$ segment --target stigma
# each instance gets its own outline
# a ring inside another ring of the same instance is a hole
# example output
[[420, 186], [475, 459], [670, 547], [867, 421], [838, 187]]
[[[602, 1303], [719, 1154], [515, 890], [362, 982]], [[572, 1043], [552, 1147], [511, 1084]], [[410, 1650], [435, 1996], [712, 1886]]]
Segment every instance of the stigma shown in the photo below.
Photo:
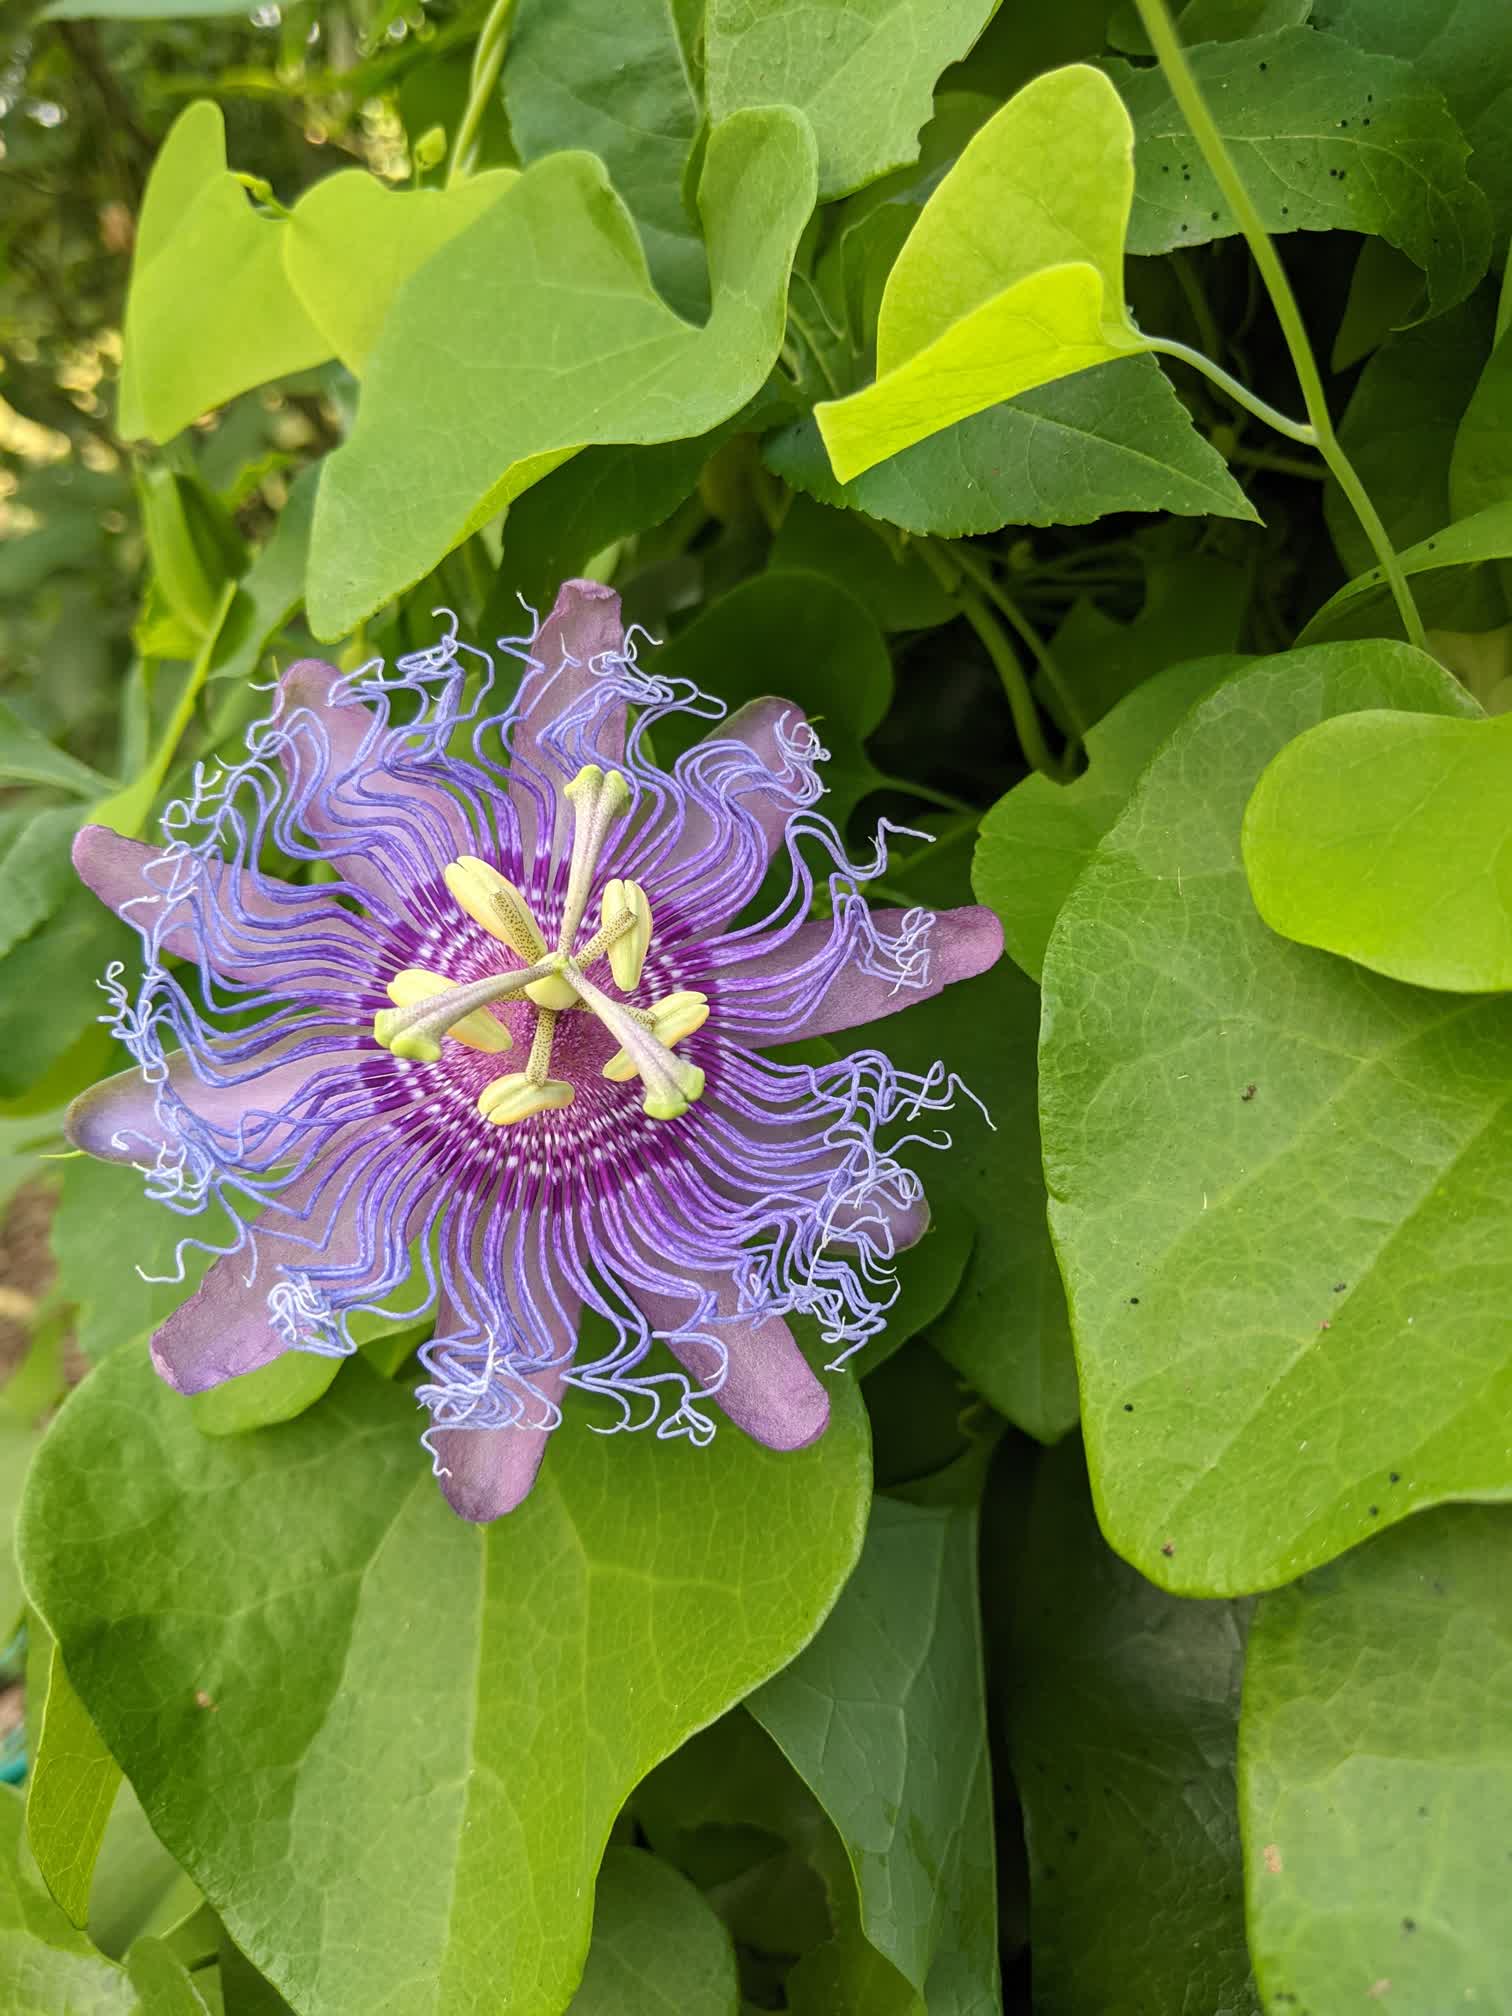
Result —
[[602, 886], [596, 930], [586, 931], [590, 900], [606, 846], [632, 805], [630, 790], [621, 772], [584, 765], [563, 794], [572, 811], [573, 825], [566, 893], [553, 949], [522, 891], [491, 864], [474, 855], [459, 856], [444, 869], [444, 884], [460, 911], [518, 961], [465, 985], [418, 967], [401, 969], [386, 985], [393, 1007], [376, 1015], [372, 1031], [379, 1044], [407, 1062], [435, 1063], [446, 1039], [492, 1055], [511, 1049], [513, 1038], [491, 1008], [523, 1003], [534, 1012], [534, 1028], [526, 1066], [491, 1080], [478, 1095], [477, 1110], [490, 1125], [505, 1126], [571, 1105], [575, 1094], [571, 1081], [551, 1076], [557, 1025], [564, 1014], [588, 1012], [619, 1045], [602, 1072], [611, 1082], [641, 1082], [643, 1113], [656, 1120], [678, 1118], [703, 1094], [702, 1069], [675, 1055], [675, 1046], [707, 1021], [708, 999], [694, 990], [680, 990], [642, 1008], [608, 993], [588, 977], [590, 969], [605, 960], [619, 996], [633, 994], [640, 984], [655, 925], [651, 904], [639, 882], [612, 876]]

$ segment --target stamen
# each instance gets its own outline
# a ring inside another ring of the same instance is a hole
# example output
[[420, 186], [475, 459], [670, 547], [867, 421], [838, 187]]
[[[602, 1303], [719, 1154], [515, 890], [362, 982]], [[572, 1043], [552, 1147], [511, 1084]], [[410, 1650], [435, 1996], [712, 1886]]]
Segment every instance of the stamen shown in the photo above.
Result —
[[587, 1006], [618, 1041], [633, 1062], [647, 1093], [642, 1107], [648, 1116], [659, 1120], [679, 1117], [701, 1096], [706, 1078], [701, 1068], [680, 1060], [646, 1028], [643, 1017], [606, 995], [572, 966], [566, 976]]
[[535, 1086], [544, 1085], [548, 1080], [555, 1030], [558, 1017], [556, 1012], [548, 1009], [539, 1009], [537, 1015], [531, 1049], [525, 1074]]
[[[448, 1031], [452, 1038], [467, 1047], [490, 1054], [504, 1053], [512, 1047], [513, 1039], [508, 1029], [483, 1008], [466, 1016]], [[388, 997], [398, 1007], [409, 1007], [436, 998], [459, 984], [420, 968], [405, 968], [396, 973], [387, 984]]]
[[[636, 881], [613, 878], [606, 884], [602, 898], [601, 913], [603, 929], [607, 933], [613, 920], [621, 934], [607, 945], [610, 966], [616, 984], [622, 992], [630, 993], [638, 986], [652, 935], [652, 910], [644, 891]], [[619, 925], [619, 919], [627, 913], [631, 921], [628, 928]]]
[[635, 919], [630, 910], [622, 909], [611, 921], [604, 924], [585, 945], [572, 954], [572, 963], [581, 970], [587, 970], [615, 944], [617, 940], [634, 929]]
[[478, 1100], [479, 1111], [491, 1124], [502, 1126], [516, 1123], [542, 1112], [564, 1108], [572, 1103], [575, 1091], [569, 1082], [549, 1079], [540, 1084], [533, 1083], [527, 1074], [518, 1072], [499, 1077], [485, 1087]]
[[[706, 1022], [709, 1012], [707, 997], [696, 989], [672, 993], [653, 1005], [644, 1018], [643, 1025], [656, 1040], [670, 1049], [686, 1036], [692, 1034]], [[617, 1082], [628, 1082], [637, 1075], [638, 1066], [627, 1050], [623, 1048], [602, 1067], [602, 1076]], [[631, 1011], [637, 1022], [642, 1019], [638, 1011]]]
[[558, 941], [559, 952], [570, 953], [585, 911], [593, 879], [610, 828], [630, 808], [631, 794], [622, 773], [613, 769], [605, 773], [597, 764], [584, 765], [563, 793], [573, 806], [574, 822], [568, 884]]
[[373, 1032], [376, 1040], [395, 1055], [411, 1061], [434, 1062], [440, 1058], [440, 1039], [474, 1010], [523, 997], [528, 985], [555, 972], [555, 964], [544, 963], [488, 977], [468, 985], [450, 986], [440, 995], [377, 1013], [374, 1018]]
[[546, 954], [546, 944], [529, 906], [519, 889], [484, 861], [474, 856], [462, 855], [443, 870], [446, 886], [461, 909], [497, 940], [507, 945], [527, 966], [540, 962]]

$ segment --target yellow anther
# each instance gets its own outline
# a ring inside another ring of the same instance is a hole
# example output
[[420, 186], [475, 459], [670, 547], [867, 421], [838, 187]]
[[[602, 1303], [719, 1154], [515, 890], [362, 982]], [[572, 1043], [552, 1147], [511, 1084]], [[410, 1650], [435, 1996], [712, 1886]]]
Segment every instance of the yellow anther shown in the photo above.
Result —
[[663, 1120], [679, 1117], [700, 1098], [705, 1085], [705, 1074], [697, 1066], [683, 1066], [677, 1088], [648, 1093], [642, 1108], [648, 1116], [654, 1119]]
[[403, 1026], [404, 1018], [402, 1010], [390, 1009], [375, 1013], [373, 1027], [374, 1039], [395, 1056], [404, 1060], [431, 1063], [438, 1061], [441, 1054], [440, 1041], [419, 1030]]
[[[490, 1054], [498, 1054], [511, 1049], [513, 1040], [508, 1029], [485, 1009], [478, 1009], [450, 1026], [446, 1033], [469, 1048]], [[459, 984], [423, 969], [408, 968], [398, 971], [387, 984], [388, 998], [399, 1008], [409, 1007], [443, 994]], [[402, 1056], [410, 1054], [396, 1046], [406, 1039], [399, 1037], [393, 1053]]]
[[511, 948], [526, 965], [536, 965], [545, 955], [546, 945], [526, 900], [518, 888], [480, 858], [465, 854], [447, 866], [444, 872], [445, 884], [460, 908], [493, 937]]
[[547, 955], [547, 962], [556, 966], [556, 972], [546, 977], [527, 984], [525, 991], [527, 998], [543, 1009], [560, 1012], [576, 1006], [579, 998], [576, 992], [561, 975], [569, 963], [564, 954]]
[[642, 887], [634, 881], [611, 878], [604, 888], [601, 907], [602, 924], [606, 932], [627, 911], [632, 919], [631, 927], [607, 946], [607, 956], [615, 982], [622, 992], [631, 992], [638, 986], [651, 938], [653, 920], [651, 907]]
[[573, 1086], [565, 1081], [548, 1079], [539, 1084], [533, 1083], [525, 1073], [517, 1072], [502, 1076], [490, 1082], [478, 1096], [478, 1111], [492, 1124], [500, 1126], [514, 1124], [541, 1112], [564, 1108], [572, 1103], [574, 1096]]
[[[647, 1017], [649, 1032], [664, 1046], [671, 1049], [683, 1038], [697, 1031], [709, 1017], [707, 997], [694, 989], [673, 993], [651, 1007]], [[628, 1082], [637, 1075], [637, 1066], [626, 1050], [621, 1048], [603, 1067], [601, 1075], [617, 1082]]]

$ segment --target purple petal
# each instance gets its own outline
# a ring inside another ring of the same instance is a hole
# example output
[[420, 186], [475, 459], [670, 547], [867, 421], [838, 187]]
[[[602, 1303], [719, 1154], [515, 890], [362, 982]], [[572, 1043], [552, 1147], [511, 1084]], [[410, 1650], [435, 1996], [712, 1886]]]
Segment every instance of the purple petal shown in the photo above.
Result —
[[[270, 876], [244, 871], [236, 880], [236, 904], [230, 903], [227, 888], [229, 872], [223, 863], [205, 859], [199, 866], [202, 894], [197, 902], [186, 897], [177, 902], [175, 920], [162, 935], [161, 951], [199, 961], [202, 931], [194, 913], [206, 901], [230, 913], [238, 906], [258, 925], [277, 927], [280, 950], [269, 957], [219, 958], [216, 966], [225, 978], [261, 985], [277, 985], [280, 992], [291, 995], [329, 984], [329, 974], [319, 970], [333, 955], [368, 964], [363, 931], [332, 900], [316, 891], [305, 891]], [[103, 826], [87, 825], [74, 837], [72, 862], [83, 883], [112, 911], [139, 930], [149, 930], [163, 898], [163, 870], [154, 881], [146, 871], [163, 858], [163, 847], [123, 837]], [[311, 942], [311, 954], [303, 974], [290, 968], [295, 933]]]
[[[726, 1275], [690, 1275], [687, 1301], [636, 1288], [634, 1297], [654, 1329], [666, 1333], [692, 1321], [695, 1295], [704, 1289], [715, 1293], [718, 1314], [731, 1320], [704, 1325], [708, 1336], [716, 1337], [729, 1356], [723, 1383], [711, 1397], [731, 1421], [754, 1439], [773, 1450], [794, 1451], [814, 1442], [827, 1427], [830, 1409], [827, 1391], [806, 1362], [785, 1320], [775, 1316], [743, 1318], [735, 1315], [738, 1291]], [[705, 1338], [669, 1339], [669, 1349], [701, 1385], [718, 1376], [720, 1356]]]
[[[785, 1031], [783, 1040], [794, 1041], [856, 1028], [934, 997], [948, 986], [987, 971], [1001, 955], [1003, 944], [1002, 924], [994, 912], [982, 906], [965, 906], [940, 913], [929, 935], [929, 978], [921, 985], [898, 985], [893, 978], [871, 974], [847, 963], [805, 1015]], [[741, 1018], [739, 988], [754, 980], [774, 980], [791, 973], [822, 952], [834, 928], [827, 920], [805, 923], [779, 951], [756, 956], [731, 970], [737, 987], [729, 994], [721, 1028], [739, 1041], [747, 1032]], [[871, 913], [874, 924], [884, 936], [898, 932], [909, 911], [881, 909]], [[764, 1044], [773, 1041], [769, 1028], [754, 1025], [749, 1033]]]
[[[541, 1466], [552, 1429], [541, 1426], [519, 1425], [496, 1428], [437, 1428], [429, 1438], [438, 1467], [438, 1481], [449, 1504], [464, 1520], [486, 1524], [513, 1511], [529, 1495]], [[532, 1292], [541, 1266], [532, 1241], [524, 1244], [523, 1270], [531, 1279], [525, 1284], [538, 1311], [556, 1311], [570, 1318], [574, 1338], [581, 1301], [559, 1281], [554, 1294]], [[542, 1404], [531, 1409], [530, 1419], [539, 1419], [560, 1402], [571, 1365], [571, 1353], [527, 1376]], [[461, 1320], [445, 1295], [438, 1308], [437, 1335], [443, 1335], [448, 1324]]]
[[[520, 821], [523, 861], [534, 862], [542, 819], [542, 794], [567, 781], [540, 741], [541, 733], [589, 691], [594, 681], [593, 663], [607, 654], [621, 652], [624, 642], [620, 597], [614, 589], [590, 580], [574, 579], [563, 583], [552, 610], [531, 644], [531, 656], [545, 671], [530, 675], [529, 697], [515, 724], [511, 742], [511, 798]], [[611, 765], [623, 756], [626, 720], [623, 705], [608, 711], [594, 737], [602, 761]]]
[[[246, 1148], [264, 1162], [276, 1146], [276, 1135], [258, 1131], [255, 1116], [275, 1117], [318, 1072], [357, 1063], [363, 1053], [327, 1053], [261, 1068], [241, 1082], [218, 1087], [198, 1078], [186, 1053], [176, 1052], [168, 1061], [168, 1078], [179, 1098], [204, 1122], [232, 1134], [246, 1121]], [[136, 1164], [150, 1157], [166, 1139], [156, 1112], [156, 1087], [134, 1066], [93, 1085], [74, 1099], [65, 1116], [65, 1133], [74, 1146], [99, 1159]]]
[[[153, 1337], [150, 1348], [153, 1365], [164, 1382], [183, 1395], [203, 1391], [269, 1363], [291, 1346], [269, 1319], [266, 1297], [279, 1278], [277, 1220], [287, 1213], [301, 1213], [317, 1199], [332, 1162], [328, 1155], [287, 1187], [257, 1233], [257, 1264], [251, 1285], [246, 1279], [254, 1261], [251, 1247], [222, 1256], [210, 1266], [199, 1289], [166, 1320]], [[341, 1265], [353, 1260], [360, 1246], [360, 1190], [336, 1205], [320, 1239], [319, 1206], [310, 1226], [299, 1229], [317, 1239], [319, 1251], [290, 1243], [286, 1249], [293, 1264]]]
[[744, 859], [728, 859], [728, 873], [720, 877], [717, 903], [706, 898], [702, 906], [704, 927], [711, 934], [722, 930], [756, 893], [782, 840], [793, 811], [792, 796], [774, 786], [788, 765], [781, 737], [793, 738], [808, 720], [802, 709], [782, 698], [762, 697], [748, 703], [713, 728], [688, 752], [687, 763], [711, 744], [738, 742], [749, 748], [775, 781], [772, 789], [756, 781], [728, 790], [716, 812], [690, 797], [683, 828], [675, 844], [654, 868], [657, 892], [680, 895], [680, 877], [694, 862], [706, 872], [720, 864], [722, 856], [732, 855], [737, 830], [729, 808], [737, 805], [754, 817], [759, 838]]
[[445, 791], [390, 772], [384, 765], [389, 754], [406, 759], [401, 739], [386, 733], [369, 741], [375, 717], [356, 696], [336, 692], [348, 676], [323, 661], [308, 659], [293, 664], [279, 682], [273, 719], [284, 723], [301, 711], [315, 717], [322, 735], [295, 734], [279, 751], [293, 800], [303, 800], [299, 821], [312, 838], [321, 841], [347, 881], [391, 910], [395, 900], [395, 874], [373, 842], [387, 822], [402, 819], [407, 831], [427, 845], [437, 872], [451, 859], [475, 846], [471, 828], [457, 801]]

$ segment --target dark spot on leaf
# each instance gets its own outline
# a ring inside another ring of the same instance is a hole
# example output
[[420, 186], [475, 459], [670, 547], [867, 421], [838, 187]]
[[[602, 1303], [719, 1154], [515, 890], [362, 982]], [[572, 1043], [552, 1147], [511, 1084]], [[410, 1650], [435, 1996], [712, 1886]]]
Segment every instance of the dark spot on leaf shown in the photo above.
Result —
[[1220, 218], [1220, 214], [1217, 210], [1210, 213], [1212, 221], [1217, 222]]
[[1404, 1932], [1411, 1933], [1417, 1929], [1415, 1920], [1411, 1917], [1404, 1917], [1402, 1920], [1402, 1928]]
[[1418, 1816], [1424, 1818], [1429, 1817], [1429, 1808], [1425, 1805], [1418, 1807]]
[[1162, 1544], [1161, 1551], [1162, 1555], [1167, 1558], [1173, 1557], [1175, 1552], [1175, 1546], [1173, 1541], [1167, 1540]]
[[1400, 1482], [1400, 1473], [1392, 1470], [1389, 1474], [1389, 1482], [1394, 1485]]
[[1123, 1410], [1124, 1412], [1132, 1414], [1134, 1410], [1134, 1407], [1133, 1403], [1124, 1403]]
[[1345, 1291], [1347, 1287], [1347, 1282], [1340, 1280], [1333, 1285], [1333, 1293], [1341, 1293]]
[[1257, 1085], [1253, 1082], [1249, 1082], [1244, 1088], [1240, 1096], [1242, 1101], [1247, 1103], [1253, 1100], [1257, 1091]]
[[1080, 1830], [1073, 1827], [1067, 1827], [1066, 1834], [1068, 1841], [1074, 1845], [1080, 1840]]
[[1269, 67], [1267, 61], [1261, 61], [1259, 65], [1259, 70], [1263, 73], [1267, 71]]
[[1281, 208], [1281, 214], [1284, 216], [1289, 215], [1289, 207], [1283, 205]]
[[1133, 1296], [1129, 1298], [1129, 1306], [1138, 1306], [1140, 1299], [1138, 1296]]
[[1361, 122], [1363, 127], [1369, 127], [1371, 124], [1371, 120], [1369, 116], [1363, 117]]
[[1370, 1505], [1367, 1509], [1369, 1514], [1372, 1518], [1379, 1517], [1380, 1513], [1380, 1508], [1376, 1505]]

